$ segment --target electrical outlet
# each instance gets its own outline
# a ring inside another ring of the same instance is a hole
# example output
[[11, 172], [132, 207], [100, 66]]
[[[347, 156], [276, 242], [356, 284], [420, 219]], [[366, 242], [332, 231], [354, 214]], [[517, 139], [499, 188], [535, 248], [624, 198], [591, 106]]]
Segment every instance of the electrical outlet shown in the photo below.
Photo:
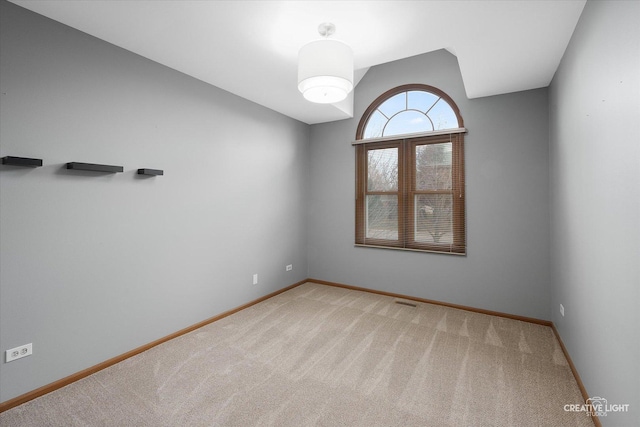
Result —
[[9, 362], [31, 355], [33, 352], [32, 347], [32, 343], [31, 343], [20, 346], [5, 351], [5, 362]]
[[291, 271], [293, 268], [292, 264], [290, 264], [286, 266], [286, 271]]
[[564, 312], [564, 308], [563, 304], [560, 304], [560, 313], [564, 318], [565, 313]]
[[253, 274], [253, 285], [257, 285], [258, 283], [258, 274], [256, 273], [257, 274]]

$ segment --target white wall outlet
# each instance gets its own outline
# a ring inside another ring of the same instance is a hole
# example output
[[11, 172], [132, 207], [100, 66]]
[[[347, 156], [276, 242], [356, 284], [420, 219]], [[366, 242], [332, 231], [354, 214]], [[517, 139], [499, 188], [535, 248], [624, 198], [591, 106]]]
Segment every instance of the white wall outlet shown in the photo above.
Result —
[[32, 346], [32, 342], [21, 346], [6, 350], [5, 355], [6, 355], [5, 360], [6, 363], [31, 355], [33, 353]]
[[560, 313], [564, 318], [565, 313], [564, 312], [564, 308], [563, 304], [560, 304]]
[[258, 274], [256, 273], [257, 274], [253, 274], [253, 285], [259, 284], [258, 283]]
[[286, 271], [292, 271], [293, 267], [292, 264], [290, 264], [286, 266]]

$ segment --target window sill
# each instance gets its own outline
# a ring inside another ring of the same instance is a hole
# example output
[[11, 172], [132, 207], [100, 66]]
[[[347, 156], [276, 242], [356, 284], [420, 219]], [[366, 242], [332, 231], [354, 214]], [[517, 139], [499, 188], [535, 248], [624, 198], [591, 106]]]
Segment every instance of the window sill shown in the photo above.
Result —
[[357, 247], [368, 248], [383, 249], [399, 251], [419, 252], [426, 253], [433, 253], [438, 254], [449, 255], [466, 256], [466, 252], [454, 252], [442, 251], [423, 249], [411, 248], [407, 248], [387, 246], [374, 245], [362, 244], [356, 244], [353, 246]]

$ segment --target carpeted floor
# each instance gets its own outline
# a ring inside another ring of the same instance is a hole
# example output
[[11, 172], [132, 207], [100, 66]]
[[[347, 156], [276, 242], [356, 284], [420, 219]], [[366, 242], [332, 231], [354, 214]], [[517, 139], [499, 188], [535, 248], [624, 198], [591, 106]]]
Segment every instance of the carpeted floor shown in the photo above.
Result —
[[417, 302], [417, 307], [398, 304], [394, 298], [311, 283], [305, 284], [154, 348], [47, 395], [0, 414], [1, 426], [296, 426], [594, 426], [588, 415], [563, 411], [564, 404], [583, 403], [582, 396], [550, 327]]

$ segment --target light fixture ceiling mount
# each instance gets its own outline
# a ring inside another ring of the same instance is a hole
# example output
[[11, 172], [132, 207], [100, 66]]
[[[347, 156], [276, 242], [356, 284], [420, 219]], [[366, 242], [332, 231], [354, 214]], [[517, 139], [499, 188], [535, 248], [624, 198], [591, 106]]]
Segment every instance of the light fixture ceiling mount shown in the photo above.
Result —
[[344, 100], [353, 88], [353, 53], [350, 47], [343, 42], [329, 38], [335, 31], [335, 25], [331, 23], [321, 23], [318, 28], [318, 32], [324, 38], [308, 43], [300, 49], [298, 57], [298, 88], [307, 100], [317, 103], [334, 103]]
[[334, 34], [336, 29], [334, 24], [332, 23], [323, 23], [318, 26], [318, 33], [322, 36], [326, 38]]

